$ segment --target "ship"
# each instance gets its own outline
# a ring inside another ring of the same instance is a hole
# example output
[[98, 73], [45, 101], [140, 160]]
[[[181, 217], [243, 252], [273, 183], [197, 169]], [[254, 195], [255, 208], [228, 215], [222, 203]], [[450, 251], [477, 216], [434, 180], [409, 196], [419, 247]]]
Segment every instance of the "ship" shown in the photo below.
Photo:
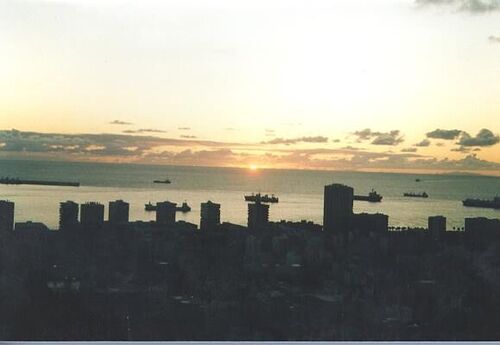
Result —
[[416, 178], [415, 181], [415, 182], [419, 182], [422, 180], [420, 178]]
[[253, 193], [250, 195], [245, 195], [244, 197], [246, 202], [255, 202], [274, 203], [278, 203], [279, 201], [278, 197], [276, 197], [273, 193], [270, 197], [268, 194], [262, 195], [259, 193], [255, 194]]
[[33, 185], [56, 186], [62, 186], [79, 187], [81, 183], [77, 182], [68, 182], [54, 181], [32, 180], [26, 180], [17, 178], [3, 177], [1, 178], [0, 179], [0, 184], [15, 185], [22, 185], [20, 184], [29, 185]]
[[425, 192], [419, 193], [408, 192], [403, 194], [406, 197], [415, 197], [424, 198], [428, 198], [429, 195]]
[[[183, 202], [181, 206], [177, 206], [176, 209], [176, 211], [184, 213], [190, 212], [191, 211], [191, 207], [186, 203], [188, 202]], [[157, 206], [151, 203], [151, 202], [147, 202], [149, 203], [145, 204], [145, 211], [155, 211], [157, 210]]]
[[368, 195], [354, 195], [353, 198], [355, 200], [361, 201], [376, 202], [381, 202], [381, 201], [383, 197], [379, 194], [373, 189], [372, 190]]
[[147, 202], [149, 203], [145, 204], [145, 211], [156, 211], [157, 206], [151, 203], [152, 202]]
[[491, 200], [478, 199], [474, 199], [468, 198], [462, 201], [463, 205], [463, 206], [472, 207], [487, 208], [500, 209], [500, 197], [497, 196]]
[[165, 184], [169, 184], [172, 182], [168, 179], [164, 179], [166, 180], [155, 180], [152, 182], [157, 183]]

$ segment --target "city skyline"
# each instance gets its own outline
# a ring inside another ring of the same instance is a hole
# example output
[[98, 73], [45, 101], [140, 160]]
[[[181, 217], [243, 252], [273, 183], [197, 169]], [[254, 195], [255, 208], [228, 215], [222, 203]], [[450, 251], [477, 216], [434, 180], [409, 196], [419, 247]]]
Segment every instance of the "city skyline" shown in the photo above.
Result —
[[496, 316], [500, 315], [500, 143], [500, 0], [0, 0], [0, 341], [246, 341], [497, 341], [500, 337]]
[[[154, 224], [165, 227], [172, 227], [178, 224], [187, 224], [200, 231], [215, 230], [219, 225], [235, 226], [241, 229], [244, 225], [221, 221], [220, 209], [222, 205], [209, 200], [201, 202], [200, 207], [198, 224], [176, 219], [176, 212], [191, 212], [191, 207], [187, 210], [177, 207], [177, 203], [166, 200], [156, 202], [154, 210], [155, 216], [154, 220], [130, 219], [129, 211], [130, 203], [121, 199], [107, 201], [107, 209], [104, 203], [97, 201], [86, 201], [79, 203], [69, 200], [59, 202], [59, 220], [58, 227], [51, 229], [38, 220], [32, 220], [16, 222], [15, 202], [8, 200], [0, 200], [0, 231], [8, 232], [31, 227], [48, 231], [77, 231], [80, 227], [87, 228], [100, 228], [106, 224], [110, 227], [131, 224]], [[264, 200], [258, 193], [257, 198], [250, 200], [245, 199], [247, 206], [247, 230], [260, 230], [271, 224], [286, 224], [313, 225], [316, 230], [320, 230], [326, 233], [342, 233], [353, 228], [382, 232], [387, 231], [432, 231], [433, 226], [439, 227], [442, 231], [446, 231], [446, 217], [442, 215], [428, 216], [428, 227], [410, 226], [389, 226], [389, 216], [380, 212], [372, 213], [354, 213], [353, 200], [356, 200], [352, 186], [336, 183], [324, 185], [323, 202], [323, 224], [317, 224], [308, 218], [296, 222], [285, 219], [270, 221], [269, 217], [270, 207], [275, 201]], [[496, 196], [493, 200], [469, 199], [467, 205], [473, 207], [498, 209], [500, 198]], [[498, 219], [483, 217], [464, 217], [465, 225], [469, 220], [490, 222], [496, 226], [500, 224]], [[464, 227], [453, 227], [453, 231], [464, 231]]]
[[198, 1], [97, 2], [93, 1], [8, 1], [0, 3], [0, 36], [9, 53], [0, 57], [0, 145], [0, 158], [43, 159], [237, 167], [426, 172], [461, 171], [500, 175], [499, 115], [500, 73], [497, 62], [500, 57], [499, 3], [494, 1], [379, 0], [375, 1], [285, 1], [241, 3], [220, 0], [208, 4]]
[[248, 204], [248, 226], [221, 221], [221, 204], [202, 201], [199, 215], [200, 225], [184, 221], [177, 221], [175, 203], [159, 202], [155, 221], [143, 222], [129, 220], [129, 203], [120, 199], [108, 202], [109, 220], [105, 221], [105, 205], [97, 202], [76, 203], [69, 201], [59, 203], [60, 227], [55, 232], [40, 222], [15, 222], [14, 202], [0, 201], [0, 244], [3, 304], [1, 338], [11, 340], [116, 341], [201, 340], [222, 341], [305, 340], [426, 340], [497, 340], [499, 335], [494, 316], [498, 314], [498, 247], [500, 243], [500, 220], [481, 217], [464, 218], [464, 227], [451, 231], [444, 216], [428, 216], [425, 227], [389, 227], [387, 215], [380, 213], [355, 213], [353, 208], [354, 188], [341, 184], [324, 185], [324, 227], [309, 220], [272, 222], [268, 218], [269, 207], [258, 200]]

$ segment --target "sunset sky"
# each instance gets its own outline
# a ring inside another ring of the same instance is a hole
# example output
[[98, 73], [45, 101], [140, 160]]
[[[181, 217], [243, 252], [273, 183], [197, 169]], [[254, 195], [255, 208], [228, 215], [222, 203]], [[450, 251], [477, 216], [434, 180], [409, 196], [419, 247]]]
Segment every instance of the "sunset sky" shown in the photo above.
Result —
[[46, 1], [1, 0], [0, 8], [0, 158], [78, 160], [223, 166], [400, 171], [470, 171], [500, 175], [500, 0], [379, 0], [271, 1], [203, 0], [154, 1], [88, 0]]

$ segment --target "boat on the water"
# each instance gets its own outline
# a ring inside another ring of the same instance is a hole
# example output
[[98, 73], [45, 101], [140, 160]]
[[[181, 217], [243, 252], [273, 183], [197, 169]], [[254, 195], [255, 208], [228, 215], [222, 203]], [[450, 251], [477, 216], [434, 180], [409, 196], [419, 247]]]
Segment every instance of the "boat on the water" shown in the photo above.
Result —
[[419, 182], [422, 180], [420, 178], [416, 178], [415, 181], [415, 182]]
[[155, 180], [152, 182], [156, 183], [165, 184], [169, 184], [172, 182], [168, 179], [164, 179], [166, 180]]
[[147, 202], [149, 203], [145, 204], [145, 211], [156, 211], [157, 206], [151, 203], [152, 202]]
[[68, 182], [54, 181], [32, 180], [26, 180], [17, 178], [3, 177], [1, 178], [0, 179], [0, 184], [15, 185], [22, 185], [20, 184], [29, 185], [33, 185], [56, 186], [62, 186], [79, 187], [81, 183], [77, 182]]
[[377, 202], [381, 202], [381, 201], [383, 197], [379, 194], [373, 189], [372, 190], [368, 195], [354, 195], [353, 199], [356, 200], [360, 201]]
[[497, 196], [491, 200], [477, 199], [468, 198], [462, 201], [463, 205], [463, 206], [472, 207], [487, 208], [500, 209], [500, 197]]
[[273, 193], [270, 197], [268, 194], [262, 195], [259, 193], [255, 194], [253, 193], [250, 195], [245, 195], [244, 197], [246, 202], [255, 202], [274, 203], [278, 203], [279, 201], [278, 197], [276, 197]]
[[428, 198], [429, 195], [425, 192], [419, 193], [408, 192], [403, 194], [406, 197], [415, 197], [424, 198]]
[[[177, 206], [176, 209], [176, 211], [184, 213], [189, 212], [191, 211], [191, 207], [186, 203], [188, 202], [183, 202], [181, 206]], [[156, 205], [151, 203], [152, 202], [147, 202], [149, 203], [145, 204], [145, 211], [155, 211], [157, 210], [157, 206]]]

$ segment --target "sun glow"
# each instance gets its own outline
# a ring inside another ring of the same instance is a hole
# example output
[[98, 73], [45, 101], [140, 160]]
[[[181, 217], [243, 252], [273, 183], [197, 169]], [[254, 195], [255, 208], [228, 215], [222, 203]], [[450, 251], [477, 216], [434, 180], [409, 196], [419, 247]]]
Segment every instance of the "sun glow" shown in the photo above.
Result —
[[255, 164], [250, 164], [248, 168], [252, 171], [256, 171], [258, 170], [258, 166]]

